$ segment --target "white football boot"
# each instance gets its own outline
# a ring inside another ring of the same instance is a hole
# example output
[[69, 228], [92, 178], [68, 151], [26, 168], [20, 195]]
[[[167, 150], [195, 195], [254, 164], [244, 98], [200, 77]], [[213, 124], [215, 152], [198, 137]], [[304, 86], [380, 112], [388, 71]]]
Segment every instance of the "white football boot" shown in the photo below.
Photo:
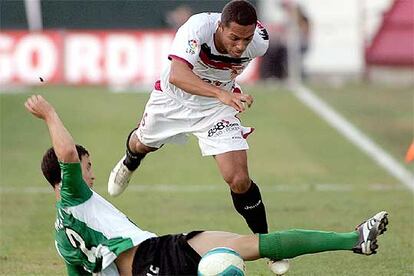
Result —
[[112, 196], [117, 196], [123, 192], [126, 188], [128, 185], [130, 180], [133, 173], [133, 171], [131, 171], [124, 165], [123, 161], [124, 161], [126, 157], [125, 154], [112, 170], [109, 177], [108, 184], [108, 193]]
[[388, 213], [385, 211], [381, 211], [355, 228], [359, 233], [359, 240], [357, 244], [352, 248], [353, 252], [367, 255], [376, 254], [378, 246], [377, 243], [377, 237], [385, 232], [387, 229], [386, 227], [388, 223]]

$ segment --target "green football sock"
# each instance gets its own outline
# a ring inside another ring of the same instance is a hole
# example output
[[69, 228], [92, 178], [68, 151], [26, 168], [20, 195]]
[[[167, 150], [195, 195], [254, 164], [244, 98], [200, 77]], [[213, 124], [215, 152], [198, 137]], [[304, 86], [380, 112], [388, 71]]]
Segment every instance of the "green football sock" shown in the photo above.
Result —
[[357, 231], [345, 233], [341, 233], [309, 230], [294, 229], [292, 230], [282, 231], [259, 235], [259, 252], [261, 257], [266, 257], [271, 259], [278, 260], [289, 258], [293, 258], [300, 255], [315, 253], [326, 251], [341, 250], [350, 250], [355, 246], [359, 239], [359, 235]]

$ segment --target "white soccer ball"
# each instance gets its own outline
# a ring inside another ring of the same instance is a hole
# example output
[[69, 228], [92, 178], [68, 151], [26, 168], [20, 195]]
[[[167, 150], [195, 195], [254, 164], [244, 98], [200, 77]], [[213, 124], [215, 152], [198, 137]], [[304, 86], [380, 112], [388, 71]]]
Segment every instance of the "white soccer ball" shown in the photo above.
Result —
[[246, 272], [245, 264], [243, 260], [239, 254], [233, 250], [229, 248], [223, 247], [218, 247], [220, 248], [215, 248], [207, 252], [202, 258], [199, 263], [198, 268], [198, 276], [211, 276], [215, 275], [226, 276], [244, 276]]

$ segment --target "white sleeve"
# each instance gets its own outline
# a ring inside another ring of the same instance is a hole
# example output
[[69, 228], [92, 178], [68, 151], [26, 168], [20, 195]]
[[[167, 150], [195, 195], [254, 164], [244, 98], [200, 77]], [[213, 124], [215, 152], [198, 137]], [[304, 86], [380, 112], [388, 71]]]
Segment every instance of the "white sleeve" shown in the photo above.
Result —
[[171, 49], [168, 58], [170, 59], [174, 58], [179, 59], [185, 61], [192, 69], [198, 58], [201, 48], [201, 44], [205, 42], [205, 32], [203, 26], [203, 22], [205, 22], [203, 16], [199, 14], [191, 17], [186, 23], [181, 26], [177, 32], [173, 41]]
[[252, 43], [251, 44], [251, 52], [252, 58], [262, 56], [265, 54], [268, 48], [269, 44], [269, 36], [267, 31], [263, 25], [258, 21], [257, 24]]

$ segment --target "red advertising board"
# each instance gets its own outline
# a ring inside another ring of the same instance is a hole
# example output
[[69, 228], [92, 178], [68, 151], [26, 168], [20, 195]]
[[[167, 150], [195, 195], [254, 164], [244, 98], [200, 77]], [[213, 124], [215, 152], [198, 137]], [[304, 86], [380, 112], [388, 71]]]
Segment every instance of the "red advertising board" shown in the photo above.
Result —
[[[6, 31], [0, 33], [0, 84], [7, 84], [12, 85], [16, 84], [31, 85], [39, 84], [39, 77], [43, 78], [47, 83], [81, 85], [87, 85], [91, 84], [98, 85], [106, 84], [111, 85], [132, 85], [149, 84], [157, 80], [162, 69], [168, 61], [167, 56], [175, 33], [168, 31], [50, 31], [35, 33], [16, 31]], [[242, 82], [251, 82], [257, 78], [257, 61], [253, 61], [238, 79]]]
[[0, 84], [34, 84], [39, 83], [39, 77], [43, 77], [52, 83], [59, 83], [63, 81], [62, 62], [63, 54], [62, 56], [63, 44], [62, 35], [58, 32], [37, 32], [28, 34], [27, 32], [14, 31], [12, 32], [0, 32]]

